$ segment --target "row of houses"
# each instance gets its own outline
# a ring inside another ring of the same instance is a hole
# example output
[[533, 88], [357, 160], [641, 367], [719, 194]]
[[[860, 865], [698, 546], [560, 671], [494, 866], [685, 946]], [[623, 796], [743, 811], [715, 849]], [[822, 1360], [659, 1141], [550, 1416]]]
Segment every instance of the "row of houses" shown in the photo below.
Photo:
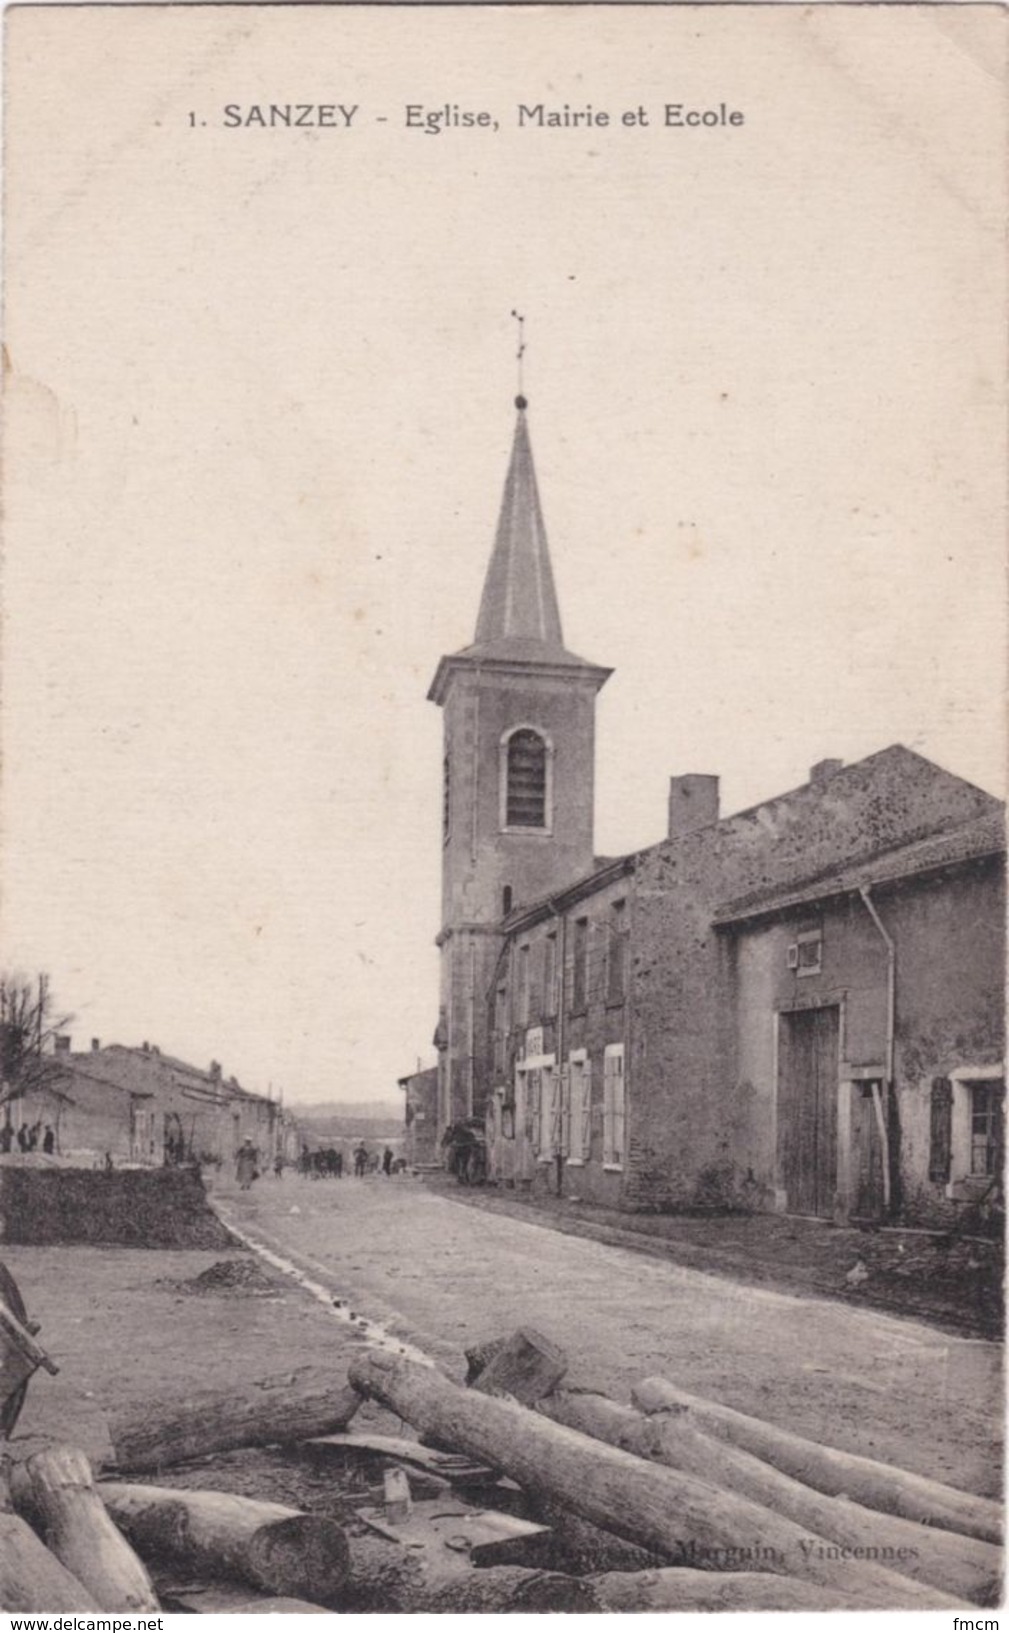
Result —
[[592, 849], [595, 698], [611, 673], [565, 648], [532, 461], [523, 400], [473, 645], [441, 660], [429, 695], [444, 711], [442, 978], [437, 1071], [402, 1080], [413, 1130], [423, 1127], [429, 1157], [449, 1123], [470, 1119], [485, 1125], [490, 1179], [634, 1210], [743, 1207], [815, 1216], [946, 1224], [999, 1204], [1004, 1145], [1005, 829], [1002, 803], [898, 743], [852, 765], [823, 759], [802, 786], [740, 813], [721, 815], [718, 778], [702, 773], [671, 778], [666, 837], [626, 857], [596, 858]]
[[231, 1161], [247, 1137], [259, 1151], [265, 1165], [278, 1157], [294, 1162], [300, 1150], [297, 1126], [276, 1100], [245, 1089], [234, 1076], [226, 1077], [216, 1060], [206, 1070], [162, 1052], [158, 1046], [145, 1042], [138, 1046], [104, 1045], [94, 1038], [88, 1051], [74, 1051], [70, 1036], [60, 1035], [28, 1088], [5, 1102], [0, 1130], [0, 1148], [17, 1154], [22, 1150], [32, 1129], [32, 1147], [72, 1163], [153, 1166], [193, 1162], [211, 1166]]

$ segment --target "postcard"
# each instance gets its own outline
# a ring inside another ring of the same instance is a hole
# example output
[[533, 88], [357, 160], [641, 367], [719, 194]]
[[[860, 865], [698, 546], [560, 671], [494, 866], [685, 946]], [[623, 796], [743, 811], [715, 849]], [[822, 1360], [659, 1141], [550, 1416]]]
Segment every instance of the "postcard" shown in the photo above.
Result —
[[1005, 9], [990, 5], [81, 4], [7, 9], [4, 174], [6, 384], [0, 1335], [10, 1367], [1, 1407], [12, 1504], [3, 1609], [18, 1615], [307, 1612], [438, 1614], [948, 1611], [970, 1628], [1000, 1583], [1005, 1069]]

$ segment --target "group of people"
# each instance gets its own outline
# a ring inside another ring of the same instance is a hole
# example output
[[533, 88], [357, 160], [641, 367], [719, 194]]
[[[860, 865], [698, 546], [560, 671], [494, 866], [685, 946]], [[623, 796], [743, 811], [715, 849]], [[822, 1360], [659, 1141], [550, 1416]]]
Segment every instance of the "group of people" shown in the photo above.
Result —
[[15, 1145], [22, 1152], [34, 1152], [40, 1147], [45, 1154], [53, 1154], [55, 1150], [55, 1132], [49, 1124], [44, 1125], [40, 1120], [31, 1126], [23, 1124], [15, 1131], [11, 1122], [6, 1122], [0, 1130], [0, 1154], [9, 1154]]
[[[319, 1178], [325, 1177], [342, 1178], [344, 1170], [343, 1152], [333, 1147], [311, 1150], [306, 1143], [302, 1148], [298, 1164], [299, 1171], [304, 1177]], [[353, 1172], [355, 1177], [361, 1178], [380, 1171], [387, 1176], [400, 1171], [406, 1167], [406, 1159], [397, 1157], [391, 1147], [386, 1146], [381, 1154], [371, 1152], [365, 1142], [361, 1141], [352, 1151]]]
[[[343, 1153], [333, 1148], [321, 1148], [313, 1151], [304, 1143], [296, 1165], [301, 1176], [314, 1178], [327, 1177], [342, 1178], [344, 1165]], [[352, 1151], [354, 1177], [362, 1178], [369, 1173], [381, 1172], [387, 1177], [406, 1169], [406, 1158], [398, 1157], [388, 1144], [380, 1155], [371, 1152], [362, 1140]], [[238, 1151], [236, 1158], [236, 1176], [240, 1189], [248, 1190], [260, 1174], [261, 1153], [248, 1136]], [[279, 1179], [283, 1177], [284, 1159], [278, 1152], [273, 1163], [274, 1176]]]

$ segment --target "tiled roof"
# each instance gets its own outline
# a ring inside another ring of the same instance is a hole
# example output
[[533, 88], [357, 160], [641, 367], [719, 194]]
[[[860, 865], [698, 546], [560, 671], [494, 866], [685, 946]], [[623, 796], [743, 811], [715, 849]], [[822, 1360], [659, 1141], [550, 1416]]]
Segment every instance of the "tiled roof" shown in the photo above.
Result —
[[763, 892], [755, 892], [723, 905], [714, 916], [714, 924], [725, 926], [833, 897], [856, 893], [860, 888], [892, 882], [1006, 852], [1005, 817], [999, 810], [947, 831], [936, 833], [829, 870], [782, 888]]

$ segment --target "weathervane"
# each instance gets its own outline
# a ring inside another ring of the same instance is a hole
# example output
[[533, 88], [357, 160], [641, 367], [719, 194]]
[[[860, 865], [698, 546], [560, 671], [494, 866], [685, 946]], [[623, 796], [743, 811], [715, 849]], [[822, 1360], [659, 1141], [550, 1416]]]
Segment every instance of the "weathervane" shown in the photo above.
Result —
[[523, 393], [523, 360], [526, 347], [524, 339], [524, 316], [513, 308], [511, 314], [518, 324], [518, 335], [516, 356], [518, 385], [518, 395], [516, 399], [516, 406], [522, 410], [527, 406], [526, 399]]

